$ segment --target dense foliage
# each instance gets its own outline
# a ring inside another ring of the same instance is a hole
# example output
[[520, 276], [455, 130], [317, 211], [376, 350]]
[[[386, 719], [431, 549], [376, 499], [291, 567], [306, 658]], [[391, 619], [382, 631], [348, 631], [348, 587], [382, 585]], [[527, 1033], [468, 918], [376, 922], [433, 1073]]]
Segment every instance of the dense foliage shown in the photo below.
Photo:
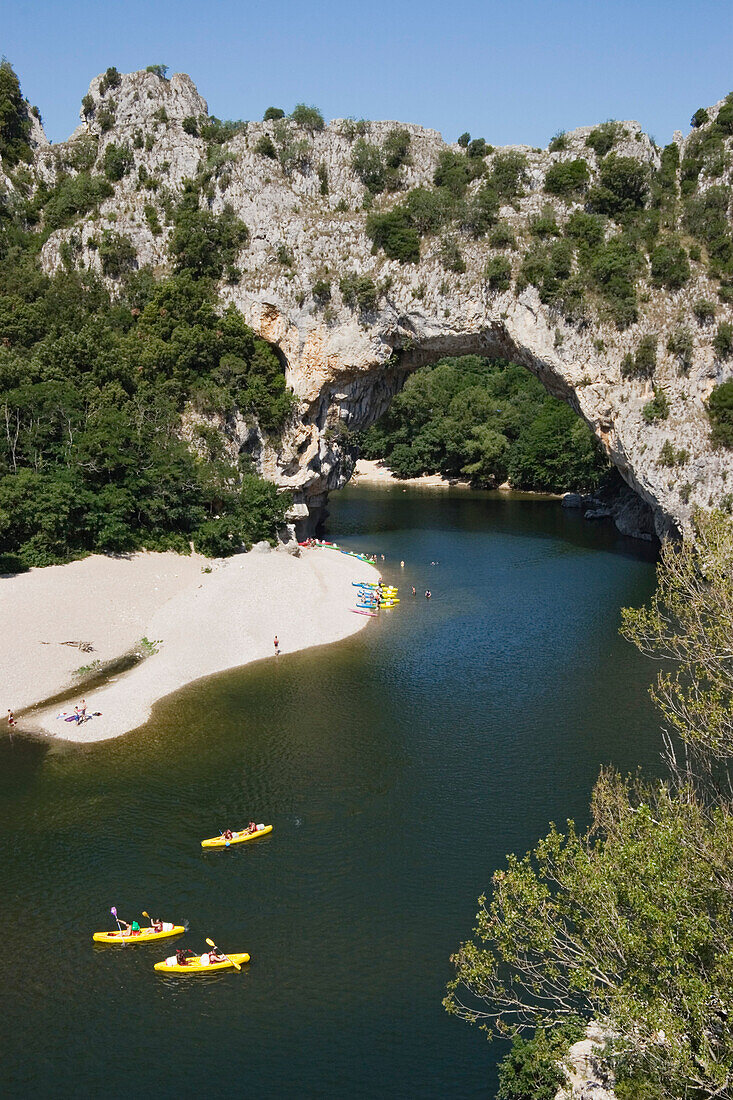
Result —
[[733, 625], [733, 525], [728, 517], [717, 513], [695, 516], [695, 542], [664, 545], [656, 592], [649, 607], [623, 611], [623, 634], [643, 651], [672, 668], [659, 674], [651, 693], [664, 719], [667, 781], [651, 783], [603, 771], [594, 789], [589, 829], [555, 828], [524, 857], [509, 856], [506, 868], [494, 872], [491, 898], [482, 897], [473, 939], [462, 945], [454, 960], [456, 972], [445, 1001], [447, 1009], [491, 1032], [527, 1032], [538, 1026], [551, 1033], [563, 1019], [597, 1019], [608, 1031], [606, 1055], [617, 1071], [619, 1097], [682, 1100], [730, 1096], [733, 1085], [733, 1039], [729, 1023], [733, 1005], [733, 913], [730, 902], [733, 891], [733, 660], [729, 646]]
[[4, 57], [0, 63], [0, 156], [7, 167], [12, 168], [20, 161], [30, 161], [31, 151], [29, 142], [31, 127], [28, 105], [23, 98], [17, 77], [10, 63]]
[[596, 488], [607, 468], [587, 425], [565, 404], [547, 395], [540, 382], [521, 366], [469, 356], [458, 359], [446, 359], [411, 376], [385, 416], [359, 438], [364, 457], [384, 460], [399, 478], [439, 472], [447, 476], [467, 478], [477, 485], [497, 485], [508, 477], [515, 488], [553, 491]]
[[[95, 154], [76, 175], [59, 174], [55, 186], [42, 185], [22, 203], [0, 209], [0, 557], [3, 569], [60, 562], [89, 551], [123, 552], [142, 547], [187, 550], [192, 542], [204, 554], [223, 555], [260, 538], [273, 538], [288, 501], [253, 473], [249, 457], [238, 458], [227, 450], [223, 433], [210, 425], [238, 413], [253, 418], [267, 435], [281, 431], [294, 403], [275, 351], [249, 329], [234, 307], [219, 310], [214, 280], [232, 266], [248, 235], [245, 225], [227, 209], [217, 217], [200, 198], [225, 159], [215, 151], [232, 128], [207, 118], [202, 125], [212, 145], [201, 174], [187, 184], [177, 205], [168, 199], [164, 213], [173, 226], [170, 248], [176, 274], [162, 281], [138, 267], [135, 249], [125, 235], [106, 229], [89, 245], [97, 250], [103, 274], [117, 280], [114, 297], [94, 272], [75, 269], [75, 234], [60, 246], [64, 269], [49, 277], [40, 272], [38, 248], [53, 230], [69, 225], [113, 194], [109, 180], [118, 181], [133, 165], [130, 147], [109, 143], [104, 156], [104, 177], [91, 172]], [[102, 78], [103, 91], [119, 86], [120, 76], [113, 67]], [[161, 232], [157, 208], [146, 204], [146, 219]], [[10, 71], [0, 71], [0, 101]]]

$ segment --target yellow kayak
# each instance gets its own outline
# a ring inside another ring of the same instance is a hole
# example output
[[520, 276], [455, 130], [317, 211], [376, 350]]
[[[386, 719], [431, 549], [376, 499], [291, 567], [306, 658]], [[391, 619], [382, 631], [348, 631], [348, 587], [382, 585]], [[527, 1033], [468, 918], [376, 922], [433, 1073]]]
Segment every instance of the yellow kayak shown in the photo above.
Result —
[[246, 953], [230, 953], [227, 960], [220, 962], [210, 962], [201, 966], [201, 958], [208, 958], [208, 953], [204, 956], [192, 956], [186, 965], [178, 964], [174, 955], [170, 964], [168, 959], [154, 964], [154, 969], [159, 972], [182, 974], [207, 973], [232, 968], [234, 962], [241, 964], [250, 962], [250, 955]]
[[100, 943], [123, 945], [132, 944], [147, 943], [182, 934], [185, 930], [183, 926], [164, 924], [162, 931], [156, 932], [150, 927], [142, 927], [139, 933], [131, 934], [123, 933], [118, 930], [107, 932], [97, 932], [93, 934], [93, 941]]
[[222, 848], [252, 840], [270, 833], [273, 829], [273, 825], [266, 825], [251, 833], [245, 830], [233, 832], [233, 837], [228, 841], [221, 835], [218, 837], [206, 839], [201, 842], [202, 848]]

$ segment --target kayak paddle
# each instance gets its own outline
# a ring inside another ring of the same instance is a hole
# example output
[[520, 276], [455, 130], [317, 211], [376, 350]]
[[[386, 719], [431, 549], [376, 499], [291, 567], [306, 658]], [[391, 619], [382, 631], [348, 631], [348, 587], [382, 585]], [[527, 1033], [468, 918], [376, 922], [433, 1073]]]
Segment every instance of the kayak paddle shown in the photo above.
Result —
[[[241, 964], [238, 963], [231, 959], [228, 955], [223, 955], [238, 971], [241, 970]], [[206, 938], [205, 942], [219, 953], [219, 949], [212, 939]]]
[[122, 928], [120, 920], [118, 918], [116, 907], [112, 906], [110, 910], [111, 913], [114, 917], [117, 923], [121, 938], [122, 938], [123, 946], [125, 945], [124, 937], [124, 933], [122, 932]]

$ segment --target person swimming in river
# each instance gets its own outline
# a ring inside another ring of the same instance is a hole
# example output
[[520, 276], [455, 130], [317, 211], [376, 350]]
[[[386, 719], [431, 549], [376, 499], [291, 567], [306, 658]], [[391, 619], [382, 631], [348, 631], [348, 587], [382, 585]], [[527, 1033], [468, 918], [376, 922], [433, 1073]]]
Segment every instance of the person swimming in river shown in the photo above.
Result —
[[426, 598], [429, 599], [431, 598], [431, 592], [428, 588], [428, 590], [426, 590], [425, 595]]

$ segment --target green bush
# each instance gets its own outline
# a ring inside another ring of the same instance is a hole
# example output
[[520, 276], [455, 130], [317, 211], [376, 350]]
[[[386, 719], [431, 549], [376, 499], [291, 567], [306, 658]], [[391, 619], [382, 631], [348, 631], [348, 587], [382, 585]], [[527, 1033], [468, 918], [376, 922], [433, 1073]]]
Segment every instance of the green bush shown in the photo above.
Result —
[[670, 440], [665, 440], [660, 452], [657, 464], [661, 466], [671, 468], [679, 465], [683, 465], [689, 460], [689, 451], [683, 448], [676, 449]]
[[654, 285], [672, 290], [678, 290], [688, 282], [691, 272], [687, 253], [677, 238], [669, 236], [660, 241], [651, 253], [651, 275]]
[[254, 147], [254, 152], [258, 155], [273, 159], [277, 159], [278, 154], [274, 144], [269, 134], [262, 134], [258, 139]]
[[312, 284], [312, 297], [317, 308], [324, 308], [331, 300], [331, 279], [319, 278]]
[[102, 106], [96, 114], [96, 121], [100, 128], [101, 133], [107, 133], [112, 129], [115, 123], [115, 110], [108, 104]]
[[407, 194], [402, 205], [419, 236], [431, 235], [439, 232], [450, 219], [454, 205], [444, 189], [430, 190], [420, 187], [414, 189]]
[[490, 247], [503, 249], [504, 248], [516, 249], [517, 245], [516, 239], [513, 231], [510, 225], [505, 222], [500, 222], [494, 228], [490, 230], [488, 237], [488, 243]]
[[484, 138], [477, 138], [470, 141], [467, 148], [468, 156], [482, 158], [488, 155], [491, 150]]
[[344, 303], [351, 308], [356, 308], [361, 312], [369, 312], [375, 309], [378, 299], [378, 289], [372, 278], [366, 275], [359, 275], [352, 273], [348, 273], [339, 281], [339, 287]]
[[652, 377], [656, 369], [657, 363], [657, 355], [658, 339], [656, 335], [646, 335], [641, 338], [635, 354], [627, 353], [622, 362], [621, 371], [623, 376], [646, 378]]
[[619, 125], [614, 121], [607, 121], [592, 130], [586, 138], [585, 145], [594, 151], [599, 158], [604, 157], [611, 149], [616, 142], [619, 135]]
[[715, 387], [707, 401], [706, 407], [712, 426], [711, 440], [715, 446], [733, 447], [733, 380], [729, 380]]
[[163, 81], [167, 79], [168, 66], [163, 64], [152, 64], [147, 66], [145, 71], [153, 74]]
[[114, 191], [110, 183], [102, 177], [80, 172], [76, 177], [61, 177], [56, 186], [49, 196], [43, 208], [44, 226], [49, 232], [69, 225], [78, 217], [96, 209], [104, 199], [113, 195]]
[[639, 253], [631, 242], [623, 237], [612, 237], [593, 253], [589, 263], [589, 274], [595, 285], [602, 295], [617, 325], [622, 329], [638, 319], [638, 311], [636, 288], [636, 277], [642, 262]]
[[688, 197], [685, 203], [683, 222], [688, 231], [705, 245], [711, 260], [712, 274], [733, 273], [733, 236], [731, 232], [729, 220], [730, 192], [725, 186], [715, 185], [706, 189], [702, 194]]
[[117, 278], [133, 269], [137, 260], [137, 252], [129, 238], [105, 229], [98, 250], [104, 275]]
[[487, 264], [484, 273], [484, 277], [489, 287], [492, 291], [501, 292], [508, 290], [511, 285], [511, 281], [512, 269], [510, 261], [505, 257], [492, 257]]
[[698, 298], [693, 305], [693, 312], [699, 323], [704, 324], [714, 319], [716, 312], [716, 307], [714, 303], [708, 299], [702, 298]]
[[717, 128], [727, 136], [733, 135], [733, 93], [730, 93], [726, 98], [716, 117], [715, 121]]
[[552, 1034], [538, 1028], [532, 1039], [528, 1040], [516, 1035], [509, 1053], [499, 1065], [499, 1087], [495, 1100], [554, 1100], [559, 1088], [568, 1081], [558, 1064], [561, 1057], [566, 1054], [572, 1042], [582, 1036], [582, 1028], [570, 1029], [566, 1028]]
[[443, 266], [446, 270], [459, 274], [464, 273], [466, 269], [466, 265], [455, 237], [450, 236], [443, 239], [440, 250], [440, 259]]
[[289, 117], [298, 126], [310, 132], [322, 131], [326, 125], [324, 119], [319, 109], [313, 106], [309, 106], [303, 103], [299, 103], [294, 108]]
[[645, 404], [642, 411], [643, 418], [648, 423], [668, 418], [670, 407], [669, 402], [663, 390], [654, 386], [654, 398]]
[[602, 162], [599, 172], [599, 181], [590, 191], [588, 198], [588, 207], [591, 212], [607, 215], [617, 220], [621, 220], [643, 206], [649, 191], [649, 171], [646, 165], [633, 158], [609, 154]]
[[144, 207], [144, 215], [147, 223], [153, 235], [158, 237], [162, 232], [162, 228], [160, 222], [158, 213], [156, 209], [152, 204], [146, 203]]
[[693, 341], [692, 334], [686, 328], [678, 328], [669, 335], [666, 346], [668, 351], [671, 354], [675, 355], [683, 372], [687, 372], [691, 368], [693, 361]]
[[510, 201], [516, 197], [521, 197], [523, 186], [528, 181], [527, 168], [527, 159], [525, 155], [515, 152], [511, 152], [503, 154], [495, 154], [488, 180], [489, 185], [500, 198]]
[[568, 139], [565, 131], [561, 130], [556, 133], [549, 142], [548, 148], [550, 152], [556, 152], [565, 151], [568, 147]]
[[545, 207], [542, 212], [535, 215], [530, 216], [528, 226], [531, 234], [542, 239], [559, 236], [561, 232], [557, 222], [555, 213], [552, 207]]
[[169, 243], [169, 251], [175, 262], [175, 269], [179, 272], [187, 271], [195, 278], [220, 278], [225, 267], [233, 264], [236, 255], [249, 241], [249, 232], [246, 226], [234, 213], [231, 207], [226, 206], [218, 216], [208, 209], [200, 209], [198, 191], [189, 183], [173, 213], [174, 230]]
[[127, 174], [134, 163], [134, 158], [132, 152], [127, 144], [118, 145], [111, 141], [105, 148], [103, 160], [103, 168], [106, 178], [113, 182], [119, 181]]
[[183, 131], [191, 136], [198, 137], [199, 131], [198, 120], [193, 116], [186, 116], [181, 123]]
[[445, 150], [439, 154], [438, 164], [434, 172], [433, 181], [436, 187], [443, 188], [456, 198], [463, 198], [470, 182], [483, 173], [484, 167], [482, 161], [475, 158], [469, 159], [464, 155], [455, 153], [450, 150]]
[[117, 88], [121, 83], [121, 76], [116, 68], [113, 66], [108, 68], [100, 81], [99, 87], [100, 95], [104, 96], [109, 89]]
[[551, 166], [546, 173], [544, 187], [547, 192], [564, 198], [568, 198], [583, 194], [587, 188], [590, 178], [590, 174], [586, 160], [576, 159], [571, 161], [559, 162]]
[[388, 132], [383, 145], [383, 151], [387, 168], [394, 170], [398, 169], [403, 165], [407, 165], [411, 163], [410, 149], [411, 145], [411, 136], [408, 129], [401, 127], [395, 127]]
[[733, 352], [733, 325], [729, 322], [724, 321], [719, 323], [713, 341], [713, 346], [717, 356], [722, 359], [728, 358]]
[[706, 109], [700, 107], [693, 115], [690, 121], [690, 124], [694, 129], [704, 125], [709, 122], [709, 115]]
[[32, 154], [29, 142], [31, 130], [31, 123], [28, 113], [28, 106], [22, 95], [18, 79], [10, 63], [4, 57], [0, 63], [0, 157], [8, 168], [12, 168], [20, 162], [31, 162]]
[[266, 109], [263, 116], [263, 121], [272, 121], [284, 118], [286, 113], [280, 108], [270, 106]]
[[84, 118], [88, 120], [94, 114], [95, 108], [95, 102], [92, 96], [88, 93], [83, 96], [82, 101], [81, 100]]
[[373, 241], [374, 249], [381, 248], [389, 258], [404, 263], [418, 263], [420, 258], [420, 239], [408, 211], [401, 207], [397, 207], [383, 214], [373, 213], [368, 216], [366, 224], [366, 234]]
[[386, 168], [380, 148], [362, 138], [358, 138], [353, 147], [351, 158], [351, 168], [371, 194], [377, 194], [384, 190], [386, 179]]
[[327, 196], [329, 193], [328, 169], [325, 163], [321, 162], [317, 169], [317, 174], [319, 181], [319, 193], [323, 196]]
[[466, 150], [471, 140], [471, 136], [469, 132], [465, 132], [459, 136], [457, 140], [457, 144]]
[[500, 201], [494, 189], [489, 184], [483, 184], [470, 198], [466, 200], [461, 208], [460, 217], [461, 228], [468, 232], [474, 239], [478, 239], [485, 235], [490, 228], [496, 224], [500, 207]]

